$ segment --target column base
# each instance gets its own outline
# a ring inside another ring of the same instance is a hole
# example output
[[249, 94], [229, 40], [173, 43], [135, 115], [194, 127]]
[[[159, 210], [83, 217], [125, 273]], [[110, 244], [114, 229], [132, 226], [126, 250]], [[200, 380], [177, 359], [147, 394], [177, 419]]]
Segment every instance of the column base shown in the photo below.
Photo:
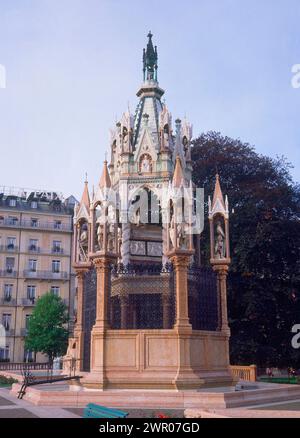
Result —
[[89, 389], [93, 389], [104, 390], [107, 386], [107, 381], [104, 376], [102, 372], [92, 371], [84, 376], [84, 377], [80, 379], [80, 386], [82, 386]]
[[182, 369], [180, 370], [179, 370], [175, 378], [172, 382], [176, 390], [196, 389], [204, 385], [205, 384], [205, 380], [196, 375], [192, 369]]

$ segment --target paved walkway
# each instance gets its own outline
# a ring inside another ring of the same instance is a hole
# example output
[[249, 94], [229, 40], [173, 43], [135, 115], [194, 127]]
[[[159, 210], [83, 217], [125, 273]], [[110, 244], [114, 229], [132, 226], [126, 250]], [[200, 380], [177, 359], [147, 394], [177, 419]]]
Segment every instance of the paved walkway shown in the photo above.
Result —
[[[67, 407], [62, 408], [56, 407], [48, 407], [36, 406], [25, 400], [20, 400], [13, 396], [9, 392], [10, 390], [6, 388], [0, 388], [0, 418], [82, 418], [83, 412], [83, 408]], [[182, 409], [132, 409], [120, 408], [129, 413], [128, 418], [156, 418], [160, 412], [170, 418], [184, 418], [184, 413]]]
[[47, 407], [35, 406], [27, 401], [18, 399], [14, 396], [9, 395], [10, 390], [6, 388], [0, 388], [0, 418], [80, 418], [80, 413], [78, 412], [79, 416], [69, 410], [55, 407]]

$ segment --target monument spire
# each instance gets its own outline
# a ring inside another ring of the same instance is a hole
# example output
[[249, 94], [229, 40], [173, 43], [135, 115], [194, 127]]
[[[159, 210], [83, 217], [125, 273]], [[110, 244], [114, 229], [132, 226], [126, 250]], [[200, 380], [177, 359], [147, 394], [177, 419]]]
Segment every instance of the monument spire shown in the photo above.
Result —
[[90, 199], [88, 187], [87, 174], [85, 175], [84, 188], [81, 200], [80, 205], [84, 205], [87, 209], [87, 211], [89, 211], [90, 205]]
[[105, 158], [104, 164], [103, 162], [104, 165], [102, 173], [100, 180], [99, 185], [101, 189], [104, 188], [110, 188], [111, 186], [111, 181], [110, 176], [108, 170], [107, 164], [107, 160]]
[[157, 62], [158, 58], [157, 53], [157, 46], [153, 47], [152, 38], [153, 35], [150, 30], [147, 36], [148, 37], [148, 41], [146, 49], [143, 49], [143, 71], [144, 81], [157, 81], [157, 69], [158, 67]]
[[181, 160], [178, 154], [176, 157], [175, 168], [173, 176], [172, 185], [175, 188], [179, 188], [183, 186], [184, 184], [184, 176], [181, 161]]
[[215, 186], [212, 205], [213, 209], [214, 207], [217, 203], [219, 201], [225, 209], [225, 205], [223, 195], [220, 184], [219, 174], [217, 172], [216, 177]]

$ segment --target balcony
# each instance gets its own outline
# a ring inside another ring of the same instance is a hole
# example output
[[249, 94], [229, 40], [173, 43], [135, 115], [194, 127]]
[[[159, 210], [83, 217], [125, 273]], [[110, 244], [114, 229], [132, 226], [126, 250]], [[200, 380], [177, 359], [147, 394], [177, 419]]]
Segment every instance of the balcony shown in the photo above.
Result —
[[69, 280], [70, 276], [71, 275], [67, 272], [61, 271], [62, 272], [42, 271], [43, 270], [36, 271], [24, 270], [23, 275], [26, 279], [50, 280]]
[[7, 329], [9, 330], [5, 330], [5, 336], [7, 337], [14, 336], [15, 332], [15, 330], [13, 329]]
[[26, 328], [21, 328], [20, 333], [21, 336], [26, 337], [28, 333], [28, 329]]
[[39, 247], [35, 245], [29, 245], [28, 248], [28, 252], [33, 253], [40, 253], [40, 247]]
[[49, 222], [45, 221], [45, 222], [40, 221], [36, 223], [31, 221], [32, 220], [17, 220], [17, 221], [9, 219], [6, 218], [0, 222], [0, 227], [19, 228], [24, 228], [50, 231], [51, 230], [59, 232], [59, 231], [64, 232], [72, 232], [72, 224], [67, 224], [63, 223], [59, 224], [56, 222]]
[[10, 297], [1, 297], [0, 300], [0, 305], [3, 306], [15, 306], [16, 304], [16, 300]]
[[36, 300], [33, 296], [33, 298], [22, 298], [21, 301], [21, 305], [25, 307], [26, 306], [31, 307], [35, 305]]
[[8, 244], [10, 245], [0, 245], [0, 252], [6, 252], [13, 253], [17, 252], [19, 248], [17, 247], [19, 246]]
[[0, 270], [0, 277], [2, 277], [15, 278], [17, 275], [17, 271], [14, 271], [12, 267], [11, 269], [10, 267], [5, 270]]
[[54, 254], [60, 255], [64, 254], [64, 249], [60, 247], [54, 247], [51, 249], [51, 253]]

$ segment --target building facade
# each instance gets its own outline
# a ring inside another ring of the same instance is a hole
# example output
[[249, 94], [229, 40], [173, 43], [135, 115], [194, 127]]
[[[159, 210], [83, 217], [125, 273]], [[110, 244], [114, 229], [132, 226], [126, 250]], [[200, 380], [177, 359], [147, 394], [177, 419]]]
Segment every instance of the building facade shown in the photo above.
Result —
[[37, 191], [3, 187], [0, 191], [0, 323], [5, 336], [0, 347], [0, 361], [20, 362], [33, 360], [42, 361], [48, 360], [39, 353], [36, 358], [31, 351], [26, 351], [24, 345], [29, 319], [37, 299], [49, 291], [60, 296], [71, 310], [73, 308], [74, 300], [74, 281], [71, 268], [72, 238], [72, 220], [74, 204], [74, 198], [70, 197], [64, 202], [61, 195], [53, 192]]
[[159, 85], [157, 75], [157, 52], [149, 32], [147, 46], [143, 53], [143, 81], [137, 93], [138, 103], [134, 114], [126, 111], [111, 132], [109, 164], [105, 161], [100, 181], [90, 197], [86, 180], [81, 202], [75, 207], [73, 264], [77, 278], [77, 319], [73, 336], [70, 340], [67, 357], [76, 358], [78, 369], [87, 373], [81, 381], [83, 385], [101, 388], [194, 388], [209, 384], [223, 385], [231, 382], [228, 344], [230, 332], [228, 327], [226, 297], [226, 277], [230, 260], [229, 250], [228, 199], [224, 200], [218, 175], [213, 199], [209, 204], [210, 233], [211, 241], [211, 265], [209, 269], [200, 265], [199, 236], [202, 231], [201, 220], [198, 225], [196, 189], [192, 182], [191, 140], [193, 129], [187, 120], [175, 119], [175, 127], [170, 113], [162, 98], [164, 91]]

